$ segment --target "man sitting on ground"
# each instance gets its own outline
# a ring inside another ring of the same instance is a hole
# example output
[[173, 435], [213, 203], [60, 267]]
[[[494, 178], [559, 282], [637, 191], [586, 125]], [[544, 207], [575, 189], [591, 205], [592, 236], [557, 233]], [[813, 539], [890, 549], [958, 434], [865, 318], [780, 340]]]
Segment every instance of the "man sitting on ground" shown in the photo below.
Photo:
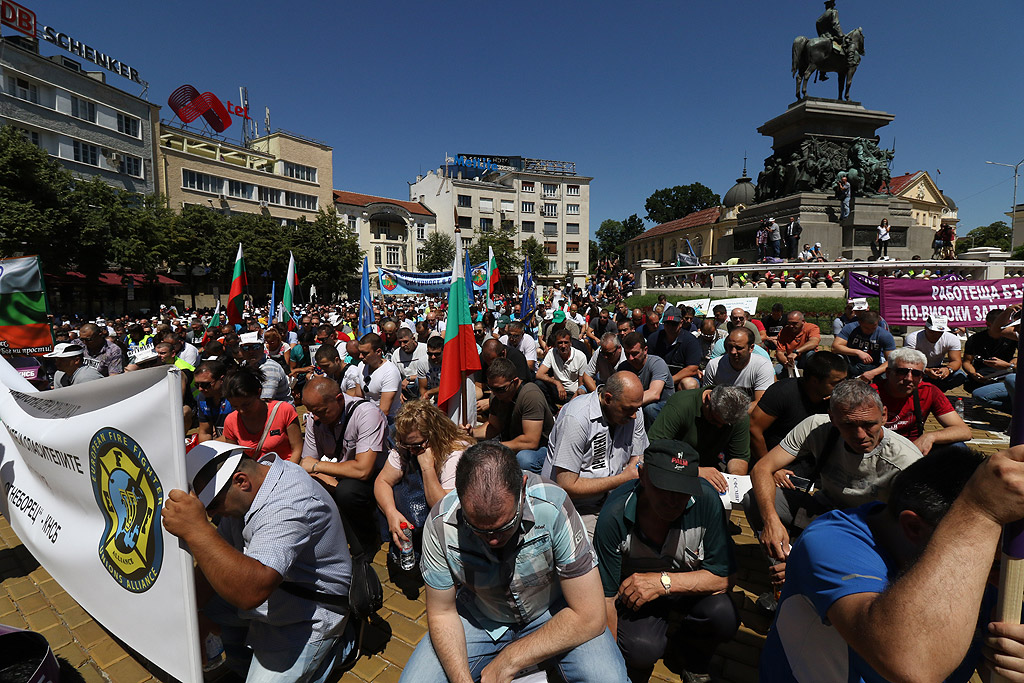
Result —
[[607, 628], [596, 559], [580, 518], [565, 491], [533, 474], [524, 474], [511, 451], [500, 444], [485, 441], [466, 449], [456, 468], [456, 489], [436, 504], [423, 529], [421, 569], [426, 588], [428, 634], [421, 641], [405, 666], [401, 679], [405, 683], [436, 683], [440, 681], [510, 681], [523, 668], [550, 661], [566, 683], [626, 680], [625, 665]]
[[[886, 408], [887, 420], [885, 424], [887, 428], [912, 441], [922, 454], [927, 455], [935, 446], [966, 442], [972, 438], [971, 431], [939, 388], [923, 380], [926, 359], [923, 353], [917, 350], [904, 347], [894, 350], [890, 357], [886, 380], [877, 382], [875, 386]], [[933, 415], [942, 427], [938, 430], [924, 431], [924, 425], [929, 415]]]
[[795, 368], [804, 369], [807, 362], [815, 353], [820, 343], [820, 330], [818, 325], [805, 321], [803, 313], [799, 311], [791, 311], [786, 316], [784, 325], [775, 339], [776, 349], [774, 353], [776, 362], [775, 369], [777, 376], [785, 373], [787, 368]]
[[103, 378], [102, 374], [93, 367], [84, 364], [84, 347], [73, 343], [61, 343], [55, 345], [53, 351], [44, 355], [43, 357], [52, 359], [56, 368], [53, 385], [55, 389], [83, 383]]
[[444, 339], [439, 336], [429, 338], [426, 344], [426, 360], [419, 360], [415, 366], [415, 376], [419, 391], [419, 398], [423, 400], [430, 400], [436, 404], [436, 397], [439, 392], [444, 341]]
[[580, 381], [587, 366], [587, 361], [583, 353], [572, 346], [572, 337], [568, 329], [559, 329], [552, 333], [552, 347], [548, 352], [538, 369], [537, 376], [538, 384], [544, 391], [551, 405], [555, 408], [560, 407], [577, 395], [587, 391]]
[[474, 382], [476, 387], [477, 405], [478, 414], [486, 413], [489, 408], [491, 398], [486, 386], [487, 372], [491, 363], [497, 358], [506, 358], [510, 360], [516, 369], [517, 375], [523, 383], [532, 383], [535, 374], [529, 369], [525, 358], [517, 348], [507, 346], [495, 338], [489, 338], [483, 342], [480, 353], [481, 365], [481, 370], [474, 374]]
[[560, 412], [550, 435], [547, 456], [541, 474], [554, 481], [568, 493], [581, 516], [589, 535], [593, 536], [598, 514], [609, 491], [637, 477], [637, 464], [649, 442], [643, 424], [643, 418], [638, 413], [642, 401], [643, 389], [638, 378], [630, 372], [619, 372], [612, 375], [600, 391], [580, 396], [570, 401]]
[[478, 439], [500, 438], [502, 444], [514, 452], [522, 469], [539, 474], [547, 453], [548, 437], [554, 423], [552, 413], [541, 389], [535, 383], [525, 383], [518, 377], [516, 369], [512, 362], [504, 358], [497, 358], [490, 364], [487, 374], [487, 384], [492, 396], [487, 422], [473, 430], [473, 436]]
[[1020, 310], [1020, 304], [1006, 309], [991, 309], [986, 316], [986, 329], [977, 332], [969, 337], [964, 347], [963, 368], [968, 378], [964, 388], [971, 392], [974, 399], [982, 405], [1008, 412], [1012, 412], [1012, 405], [1007, 387], [1002, 380], [1016, 371], [1016, 365], [1013, 359], [1017, 349], [1017, 327], [1005, 329], [1013, 313]]
[[669, 305], [662, 318], [663, 327], [648, 338], [648, 349], [650, 353], [663, 359], [669, 367], [674, 385], [677, 389], [691, 389], [700, 386], [698, 379], [700, 359], [700, 344], [692, 334], [684, 330], [682, 315], [677, 307]]
[[396, 337], [399, 347], [391, 354], [390, 359], [399, 369], [402, 374], [402, 400], [412, 400], [419, 397], [419, 389], [415, 365], [417, 361], [426, 361], [426, 347], [417, 342], [413, 333], [408, 327], [402, 325], [396, 333]]
[[892, 334], [880, 327], [878, 313], [868, 310], [858, 312], [858, 320], [846, 325], [834, 339], [832, 347], [833, 352], [846, 356], [850, 366], [850, 375], [869, 383], [886, 371], [888, 355], [895, 349], [895, 341]]
[[646, 428], [650, 428], [667, 401], [675, 391], [672, 377], [664, 360], [648, 353], [646, 338], [638, 332], [632, 332], [622, 339], [622, 345], [626, 358], [617, 368], [617, 372], [625, 370], [638, 375], [644, 388], [643, 413]]
[[712, 359], [708, 364], [703, 374], [703, 386], [708, 387], [717, 385], [736, 386], [747, 392], [751, 399], [751, 409], [756, 404], [766, 389], [776, 380], [771, 362], [753, 353], [754, 343], [754, 336], [747, 328], [737, 327], [730, 332], [725, 342], [727, 355]]
[[727, 322], [721, 324], [718, 329], [726, 332], [730, 332], [737, 327], [745, 327], [753, 333], [754, 337], [754, 343], [760, 346], [762, 342], [762, 339], [758, 328], [750, 321], [749, 316], [744, 309], [738, 307], [733, 309]]
[[614, 333], [608, 332], [603, 335], [597, 352], [593, 354], [583, 376], [583, 383], [588, 392], [597, 391], [598, 386], [604, 384], [616, 370], [616, 368], [625, 358], [619, 339]]
[[251, 368], [260, 370], [264, 376], [261, 397], [264, 401], [284, 401], [289, 403], [293, 401], [290, 383], [287, 374], [279, 363], [268, 357], [265, 352], [265, 347], [257, 332], [241, 334], [239, 345], [244, 361]]
[[521, 321], [512, 321], [507, 326], [507, 334], [498, 340], [505, 344], [518, 349], [525, 357], [529, 368], [532, 372], [536, 372], [537, 366], [537, 345], [535, 339], [525, 332], [525, 324]]
[[398, 394], [401, 388], [402, 376], [398, 367], [386, 358], [383, 338], [374, 333], [367, 333], [358, 340], [358, 349], [361, 361], [363, 395], [373, 401], [387, 417], [389, 425], [393, 425], [401, 403]]
[[928, 316], [924, 329], [907, 335], [904, 339], [904, 347], [921, 351], [927, 359], [925, 370], [924, 379], [938, 387], [941, 391], [946, 392], [963, 384], [968, 377], [962, 368], [962, 352], [960, 339], [949, 330], [948, 319], [944, 316]]
[[316, 375], [330, 378], [338, 383], [343, 393], [362, 398], [361, 372], [355, 364], [346, 364], [340, 356], [336, 347], [330, 344], [320, 345], [314, 356], [314, 364], [317, 370]]
[[84, 348], [83, 363], [99, 372], [101, 376], [106, 376], [123, 373], [123, 354], [120, 347], [107, 337], [105, 325], [102, 329], [94, 323], [86, 323], [80, 326], [78, 340], [75, 342]]

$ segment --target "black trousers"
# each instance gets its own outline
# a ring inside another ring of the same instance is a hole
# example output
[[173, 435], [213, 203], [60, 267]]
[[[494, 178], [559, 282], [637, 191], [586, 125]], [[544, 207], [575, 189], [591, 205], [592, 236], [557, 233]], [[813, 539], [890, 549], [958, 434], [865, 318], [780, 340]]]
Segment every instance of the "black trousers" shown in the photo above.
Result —
[[380, 547], [381, 538], [376, 515], [376, 502], [373, 493], [373, 479], [366, 481], [339, 477], [338, 484], [331, 492], [341, 514], [352, 528], [360, 545], [368, 554], [371, 559]]
[[739, 626], [739, 614], [728, 593], [686, 598], [658, 598], [635, 611], [618, 605], [617, 641], [627, 666], [627, 670], [633, 683], [648, 681], [657, 661], [669, 652], [691, 673], [707, 673], [713, 654], [719, 645], [734, 638]]

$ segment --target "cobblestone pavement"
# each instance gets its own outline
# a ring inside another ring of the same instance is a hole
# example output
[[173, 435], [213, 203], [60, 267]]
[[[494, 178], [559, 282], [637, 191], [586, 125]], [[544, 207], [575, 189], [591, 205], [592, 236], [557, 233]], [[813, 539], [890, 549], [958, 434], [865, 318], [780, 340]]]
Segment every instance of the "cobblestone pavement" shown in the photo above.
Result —
[[[57, 584], [24, 547], [5, 520], [0, 519], [0, 623], [22, 628], [30, 628], [43, 634], [66, 668], [75, 669], [86, 682], [138, 683], [157, 679], [140, 663], [140, 659], [115, 640]], [[426, 632], [425, 605], [421, 594], [417, 599], [409, 599], [388, 582], [383, 549], [376, 556], [374, 566], [385, 585], [384, 607], [366, 631], [363, 656], [340, 680], [345, 683], [396, 683], [415, 645]], [[736, 639], [720, 648], [713, 663], [713, 672], [720, 680], [735, 683], [757, 682], [757, 665], [770, 620], [757, 611], [754, 602], [759, 594], [767, 590], [766, 565], [740, 509], [731, 514], [739, 569], [731, 595], [741, 614], [742, 624]], [[1009, 445], [1004, 431], [1008, 422], [1008, 415], [968, 409], [966, 417], [974, 433], [974, 445], [983, 452], [992, 453]], [[652, 681], [680, 681], [679, 675], [658, 662]], [[932, 418], [926, 428], [933, 429], [937, 425]]]

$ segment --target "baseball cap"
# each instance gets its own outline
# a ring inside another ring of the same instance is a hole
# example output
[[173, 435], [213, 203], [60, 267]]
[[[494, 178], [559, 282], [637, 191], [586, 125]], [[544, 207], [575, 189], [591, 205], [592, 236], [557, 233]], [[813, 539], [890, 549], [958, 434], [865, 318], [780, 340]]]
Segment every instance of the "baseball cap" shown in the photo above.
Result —
[[681, 311], [675, 306], [668, 306], [665, 311], [661, 322], [681, 322]]
[[[186, 473], [190, 488], [194, 491], [204, 507], [208, 507], [214, 499], [229, 483], [242, 458], [246, 449], [237, 445], [212, 440], [197, 445], [186, 453]], [[206, 481], [202, 490], [196, 490], [196, 480]]]
[[497, 321], [497, 325], [499, 328], [507, 326], [511, 322], [511, 318], [507, 315], [500, 315]]
[[558, 310], [553, 313], [552, 320], [555, 324], [556, 323], [564, 322], [566, 318], [566, 313], [562, 310]]
[[946, 316], [935, 315], [927, 317], [925, 326], [927, 330], [943, 332], [949, 331], [948, 323], [948, 319]]
[[259, 332], [247, 332], [239, 336], [239, 346], [254, 345], [258, 345], [262, 343], [259, 337]]
[[851, 298], [847, 300], [847, 304], [852, 304], [854, 311], [864, 310], [868, 310], [868, 306], [866, 298]]
[[653, 441], [644, 452], [644, 466], [652, 485], [663, 490], [688, 494], [692, 496], [700, 495], [701, 491], [698, 469], [699, 456], [695, 449], [687, 443], [675, 440], [663, 439]]
[[55, 345], [53, 351], [43, 355], [47, 358], [68, 358], [83, 355], [84, 351], [83, 347], [70, 342], [68, 343], [59, 343]]

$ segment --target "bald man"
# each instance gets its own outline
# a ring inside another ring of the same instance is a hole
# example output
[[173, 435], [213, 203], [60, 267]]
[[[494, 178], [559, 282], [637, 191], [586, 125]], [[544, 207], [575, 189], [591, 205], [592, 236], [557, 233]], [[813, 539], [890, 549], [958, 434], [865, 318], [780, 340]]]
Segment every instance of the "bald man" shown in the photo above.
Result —
[[79, 336], [75, 343], [84, 348], [83, 362], [85, 366], [93, 368], [103, 376], [123, 373], [123, 354], [121, 349], [107, 337], [106, 327], [101, 327], [93, 323], [86, 323], [79, 328]]
[[641, 411], [644, 390], [639, 377], [631, 372], [622, 371], [612, 374], [599, 393], [593, 392], [575, 397], [562, 408], [549, 437], [547, 456], [541, 474], [553, 480], [567, 492], [583, 519], [588, 534], [592, 539], [601, 507], [609, 491], [638, 477], [637, 462], [649, 444]]

